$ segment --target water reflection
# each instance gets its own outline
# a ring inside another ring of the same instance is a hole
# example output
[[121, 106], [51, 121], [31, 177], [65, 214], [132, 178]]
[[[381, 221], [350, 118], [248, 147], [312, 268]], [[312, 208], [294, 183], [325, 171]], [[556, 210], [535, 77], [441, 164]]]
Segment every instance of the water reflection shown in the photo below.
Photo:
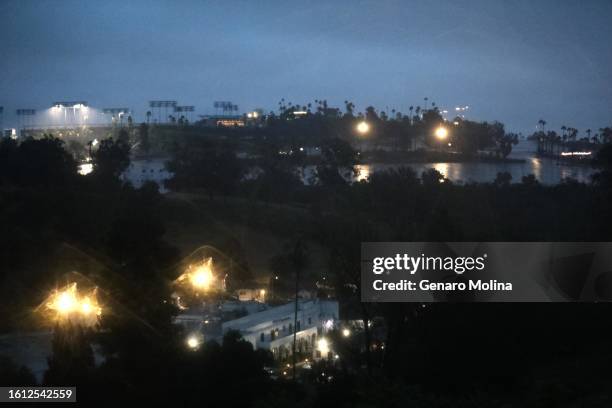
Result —
[[533, 175], [537, 178], [535, 179], [541, 180], [542, 178], [542, 166], [541, 159], [539, 158], [533, 157], [529, 160], [531, 161], [531, 166], [533, 170]]
[[[419, 176], [424, 171], [433, 168], [455, 183], [484, 182], [492, 182], [500, 172], [508, 172], [512, 177], [512, 182], [517, 183], [521, 182], [523, 177], [533, 174], [537, 180], [544, 184], [557, 184], [566, 178], [573, 178], [581, 182], [589, 182], [594, 170], [589, 165], [561, 163], [551, 158], [541, 158], [535, 156], [536, 145], [532, 142], [524, 141], [515, 147], [509, 158], [522, 160], [523, 161], [498, 163], [494, 162], [437, 163], [375, 164], [356, 166], [356, 169], [367, 167], [368, 176], [376, 172], [403, 166], [411, 167]], [[351, 179], [356, 182], [364, 179], [363, 175]]]
[[367, 181], [370, 175], [371, 171], [372, 165], [368, 164], [361, 164], [363, 165], [358, 165], [354, 166], [354, 171], [355, 169], [354, 176], [354, 181], [359, 182], [363, 181]]
[[449, 163], [435, 163], [434, 165], [433, 163], [433, 168], [440, 173], [446, 178], [450, 178], [449, 175], [449, 170], [450, 166]]
[[91, 163], [84, 163], [78, 166], [78, 174], [82, 175], [86, 175], [92, 172], [93, 170], [93, 164]]
[[[592, 168], [586, 165], [577, 165], [559, 164], [555, 160], [544, 158], [539, 159], [533, 158], [524, 162], [508, 163], [477, 162], [459, 163], [417, 163], [395, 164], [371, 164], [367, 165], [368, 176], [376, 172], [403, 166], [411, 167], [419, 176], [425, 171], [433, 168], [455, 183], [486, 182], [492, 182], [500, 172], [508, 172], [512, 177], [512, 182], [520, 183], [523, 177], [532, 174], [543, 184], [558, 184], [564, 179], [570, 177], [582, 182], [590, 182], [590, 177], [593, 172]], [[351, 181], [359, 181], [364, 179], [362, 169], [362, 175], [353, 177]], [[361, 169], [366, 165], [360, 165]]]

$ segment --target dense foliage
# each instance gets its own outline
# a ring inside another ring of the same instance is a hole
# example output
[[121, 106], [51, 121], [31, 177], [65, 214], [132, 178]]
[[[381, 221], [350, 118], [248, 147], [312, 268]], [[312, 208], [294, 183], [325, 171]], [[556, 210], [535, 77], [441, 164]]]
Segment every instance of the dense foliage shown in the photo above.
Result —
[[[47, 138], [19, 143], [4, 139], [0, 144], [0, 213], [2, 222], [0, 280], [4, 332], [35, 321], [22, 312], [42, 298], [43, 291], [62, 280], [67, 270], [77, 270], [104, 289], [104, 299], [114, 312], [103, 317], [98, 331], [69, 327], [57, 327], [44, 384], [77, 385], [82, 402], [147, 401], [190, 406], [357, 406], [472, 406], [486, 402], [486, 406], [521, 405], [525, 398], [534, 401], [533, 406], [567, 406], [605, 400], [611, 354], [608, 346], [612, 338], [609, 304], [428, 305], [360, 303], [360, 242], [365, 241], [607, 241], [612, 234], [610, 146], [602, 148], [595, 162], [600, 171], [593, 184], [583, 184], [569, 180], [555, 186], [542, 186], [531, 176], [512, 184], [510, 175], [501, 173], [493, 183], [456, 185], [434, 170], [419, 175], [407, 167], [371, 175], [369, 181], [350, 184], [336, 174], [355, 152], [339, 137], [326, 140], [318, 183], [304, 185], [296, 173], [295, 161], [280, 156], [274, 143], [256, 162], [262, 172], [254, 178], [243, 178], [250, 163], [237, 158], [234, 146], [226, 141], [190, 140], [179, 146], [169, 166], [177, 175], [170, 186], [181, 191], [205, 190], [204, 200], [215, 203], [219, 194], [228, 201], [208, 216], [220, 224], [231, 210], [248, 217], [248, 225], [300, 242], [315, 244], [327, 249], [319, 257], [346, 317], [364, 321], [364, 332], [340, 351], [341, 367], [313, 367], [313, 375], [296, 384], [271, 380], [263, 369], [270, 359], [230, 332], [220, 345], [211, 343], [194, 352], [183, 347], [184, 336], [171, 322], [177, 311], [170, 303], [170, 283], [176, 276], [177, 250], [165, 240], [165, 219], [178, 216], [163, 210], [172, 197], [162, 197], [152, 183], [135, 190], [118, 177], [130, 160], [122, 140], [103, 143], [94, 158], [94, 173], [76, 177], [76, 164], [57, 139]], [[2, 359], [0, 369], [3, 384], [32, 384], [31, 374]], [[292, 257], [291, 246], [287, 253], [271, 260], [273, 271], [301, 270], [309, 256]], [[260, 203], [275, 216], [261, 219], [254, 203]], [[105, 358], [103, 363], [94, 364], [93, 349]], [[334, 374], [334, 381], [321, 381], [322, 371]], [[240, 258], [239, 244], [226, 244]]]

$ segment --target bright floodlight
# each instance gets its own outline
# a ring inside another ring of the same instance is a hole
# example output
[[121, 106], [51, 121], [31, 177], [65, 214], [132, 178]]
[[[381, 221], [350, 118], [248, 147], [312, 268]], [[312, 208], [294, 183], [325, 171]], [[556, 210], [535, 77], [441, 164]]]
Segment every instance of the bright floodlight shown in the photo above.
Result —
[[214, 279], [212, 268], [212, 258], [210, 258], [202, 263], [193, 267], [193, 269], [190, 273], [190, 280], [192, 285], [195, 289], [206, 290], [210, 289], [213, 283]]
[[320, 338], [317, 343], [317, 348], [320, 353], [324, 356], [328, 354], [330, 349], [329, 350], [329, 345], [328, 341], [324, 338]]
[[200, 343], [200, 341], [197, 336], [193, 335], [191, 336], [189, 336], [187, 340], [187, 346], [191, 349], [196, 349], [199, 347]]
[[446, 139], [448, 135], [448, 131], [445, 127], [441, 126], [439, 126], [435, 131], [435, 135], [438, 139], [442, 140]]
[[81, 303], [81, 312], [85, 315], [89, 315], [89, 314], [94, 312], [94, 307], [89, 297], [84, 297]]
[[360, 134], [364, 134], [368, 133], [370, 129], [370, 125], [366, 122], [364, 121], [360, 121], [362, 122], [359, 122], [356, 128], [357, 130]]
[[71, 313], [75, 309], [77, 305], [77, 301], [75, 292], [71, 290], [67, 290], [59, 294], [56, 301], [56, 306], [59, 313], [64, 314]]
[[92, 323], [95, 323], [96, 317], [101, 315], [102, 310], [97, 301], [95, 290], [86, 295], [79, 293], [77, 289], [76, 283], [72, 283], [65, 288], [54, 292], [49, 298], [47, 305], [48, 309], [55, 311], [58, 318], [65, 318], [80, 317], [88, 320]]

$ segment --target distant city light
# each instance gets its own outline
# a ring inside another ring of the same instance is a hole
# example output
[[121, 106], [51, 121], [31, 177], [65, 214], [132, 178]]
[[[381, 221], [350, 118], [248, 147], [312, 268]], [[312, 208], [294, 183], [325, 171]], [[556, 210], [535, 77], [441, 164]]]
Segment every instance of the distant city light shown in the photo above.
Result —
[[358, 123], [356, 128], [357, 130], [360, 134], [364, 134], [368, 133], [370, 129], [370, 125], [366, 122], [364, 121], [362, 121]]
[[590, 156], [592, 153], [593, 152], [579, 151], [577, 152], [561, 152], [561, 156]]
[[448, 131], [445, 127], [441, 126], [439, 126], [435, 131], [435, 135], [438, 139], [442, 140], [446, 139], [448, 135]]

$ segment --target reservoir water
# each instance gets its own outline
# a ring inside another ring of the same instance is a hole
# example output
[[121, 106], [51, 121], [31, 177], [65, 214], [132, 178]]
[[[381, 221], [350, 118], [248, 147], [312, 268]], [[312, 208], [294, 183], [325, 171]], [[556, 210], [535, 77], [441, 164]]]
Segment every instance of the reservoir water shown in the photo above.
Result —
[[381, 164], [363, 164], [355, 166], [355, 173], [351, 178], [357, 181], [365, 179], [371, 174], [378, 171], [403, 166], [411, 167], [419, 174], [428, 169], [433, 168], [437, 170], [450, 180], [457, 183], [480, 182], [493, 182], [498, 172], [507, 172], [511, 174], [513, 183], [521, 182], [523, 176], [534, 175], [542, 184], [557, 184], [566, 178], [573, 178], [581, 182], [589, 182], [594, 170], [587, 164], [576, 164], [560, 163], [556, 159], [536, 157], [536, 144], [530, 141], [523, 141], [515, 146], [509, 157], [524, 160], [524, 162], [507, 163], [481, 162], [447, 163], [443, 162], [433, 163]]
[[[536, 148], [535, 143], [528, 141], [521, 141], [513, 150], [509, 157], [524, 160], [523, 162], [502, 163], [484, 162], [444, 163], [446, 162], [425, 163], [383, 164], [379, 163], [361, 164], [354, 166], [353, 172], [346, 171], [344, 176], [351, 181], [357, 181], [366, 180], [373, 173], [403, 166], [412, 167], [419, 175], [424, 171], [432, 168], [437, 170], [447, 178], [456, 183], [483, 182], [493, 182], [498, 172], [507, 172], [511, 174], [513, 182], [521, 182], [522, 177], [532, 174], [543, 184], [556, 184], [567, 178], [573, 178], [581, 182], [589, 182], [594, 171], [589, 165], [561, 163], [554, 159], [536, 157]], [[129, 181], [136, 187], [140, 187], [145, 181], [153, 181], [159, 184], [164, 192], [163, 182], [172, 176], [165, 168], [166, 157], [146, 160], [133, 160], [130, 166], [123, 176], [125, 180]], [[300, 170], [302, 180], [306, 183], [311, 182], [316, 175], [316, 166], [306, 166]], [[258, 174], [258, 169], [251, 169], [247, 177], [252, 178]]]

